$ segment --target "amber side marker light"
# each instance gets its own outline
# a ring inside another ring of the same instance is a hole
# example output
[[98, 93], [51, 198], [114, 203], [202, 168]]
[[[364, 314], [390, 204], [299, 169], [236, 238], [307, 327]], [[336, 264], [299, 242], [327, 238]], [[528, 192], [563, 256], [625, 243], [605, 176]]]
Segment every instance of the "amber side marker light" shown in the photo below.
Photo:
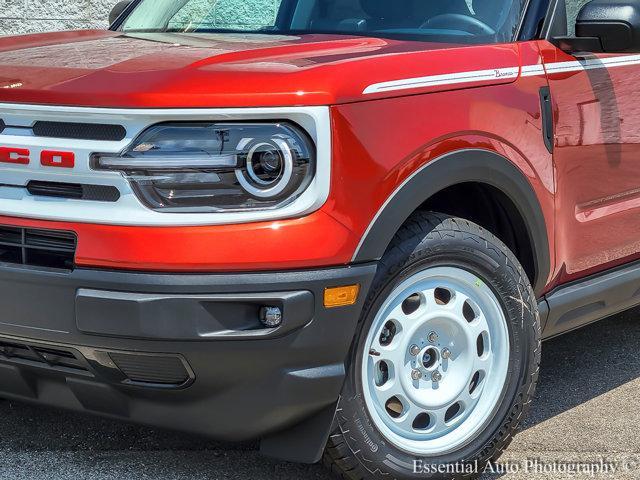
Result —
[[325, 289], [324, 298], [324, 306], [327, 308], [332, 308], [353, 305], [357, 302], [360, 289], [360, 285], [351, 285], [349, 286], [345, 286]]

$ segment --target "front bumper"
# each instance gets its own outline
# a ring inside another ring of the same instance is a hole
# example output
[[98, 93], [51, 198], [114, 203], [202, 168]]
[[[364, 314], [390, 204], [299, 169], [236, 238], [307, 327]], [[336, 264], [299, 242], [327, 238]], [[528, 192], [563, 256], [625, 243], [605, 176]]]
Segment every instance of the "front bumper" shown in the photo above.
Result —
[[[245, 274], [189, 275], [148, 274], [79, 269], [66, 273], [0, 265], [0, 396], [100, 414], [168, 428], [198, 433], [229, 442], [272, 437], [332, 406], [338, 399], [345, 375], [345, 365], [363, 303], [376, 270], [375, 264], [311, 271]], [[356, 305], [328, 310], [323, 305], [324, 288], [360, 283], [362, 289]], [[262, 305], [282, 307], [284, 321], [280, 328], [268, 331], [259, 324], [258, 313]]]

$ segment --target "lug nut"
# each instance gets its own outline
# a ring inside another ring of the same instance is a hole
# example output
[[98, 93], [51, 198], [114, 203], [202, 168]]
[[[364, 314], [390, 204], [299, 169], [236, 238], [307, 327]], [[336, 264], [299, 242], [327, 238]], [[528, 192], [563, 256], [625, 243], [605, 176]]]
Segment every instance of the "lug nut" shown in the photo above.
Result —
[[422, 373], [418, 370], [414, 369], [411, 373], [411, 376], [413, 380], [420, 380], [422, 377]]
[[432, 374], [432, 378], [433, 382], [440, 382], [442, 379], [442, 374], [438, 371], [434, 371]]
[[410, 354], [413, 356], [417, 356], [420, 352], [420, 347], [416, 345], [412, 345], [410, 348]]
[[435, 344], [438, 340], [439, 336], [438, 335], [435, 331], [433, 331], [429, 333], [428, 338], [429, 342], [433, 344]]
[[448, 348], [444, 348], [441, 353], [442, 358], [445, 359], [445, 360], [450, 358], [452, 354], [450, 350]]

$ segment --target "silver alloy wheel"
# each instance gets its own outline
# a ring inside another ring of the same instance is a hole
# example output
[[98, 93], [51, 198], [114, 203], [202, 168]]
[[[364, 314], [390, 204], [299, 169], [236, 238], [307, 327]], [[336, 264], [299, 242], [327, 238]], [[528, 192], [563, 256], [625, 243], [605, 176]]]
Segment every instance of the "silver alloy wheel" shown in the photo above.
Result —
[[373, 322], [366, 340], [361, 372], [365, 402], [376, 427], [396, 447], [412, 454], [430, 456], [445, 454], [463, 446], [476, 436], [488, 422], [499, 403], [507, 377], [510, 347], [507, 321], [500, 303], [490, 287], [474, 274], [457, 267], [434, 267], [414, 274], [395, 289], [384, 302]]

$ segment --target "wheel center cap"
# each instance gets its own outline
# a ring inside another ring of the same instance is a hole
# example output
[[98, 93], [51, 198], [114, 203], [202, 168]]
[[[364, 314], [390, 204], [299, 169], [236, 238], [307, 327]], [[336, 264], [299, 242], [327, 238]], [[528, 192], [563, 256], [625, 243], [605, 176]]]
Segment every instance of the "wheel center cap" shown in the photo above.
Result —
[[438, 350], [434, 347], [426, 347], [421, 353], [420, 361], [423, 367], [429, 371], [433, 370], [438, 364], [439, 358], [440, 356]]

